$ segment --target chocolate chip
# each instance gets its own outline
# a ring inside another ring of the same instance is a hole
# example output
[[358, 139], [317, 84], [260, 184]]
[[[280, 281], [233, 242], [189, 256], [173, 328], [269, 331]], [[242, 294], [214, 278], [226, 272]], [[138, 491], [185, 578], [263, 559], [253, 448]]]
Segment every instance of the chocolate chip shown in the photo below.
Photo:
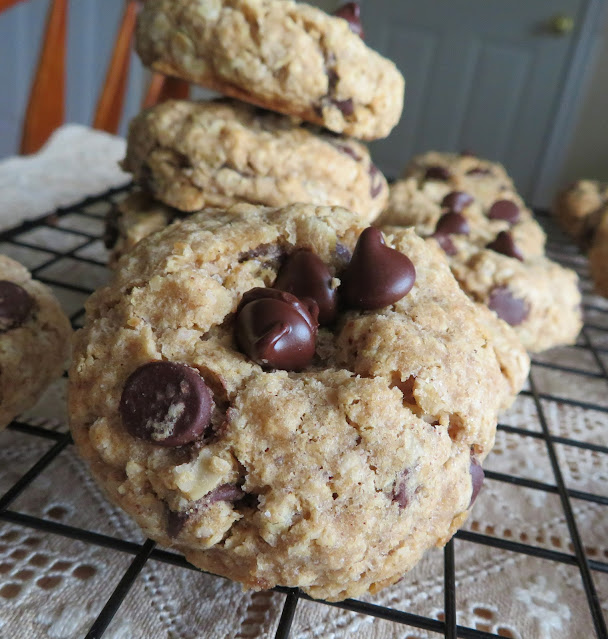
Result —
[[280, 290], [290, 293], [300, 299], [309, 298], [316, 302], [319, 310], [319, 323], [323, 325], [331, 324], [335, 320], [337, 309], [337, 290], [332, 285], [332, 276], [328, 268], [322, 260], [309, 249], [300, 249], [290, 254], [279, 271], [273, 287]]
[[407, 478], [409, 474], [409, 470], [404, 470], [397, 479], [394, 486], [391, 500], [399, 504], [400, 509], [407, 507], [409, 503], [409, 497], [407, 489]]
[[455, 234], [468, 235], [470, 231], [469, 225], [467, 220], [461, 213], [453, 212], [449, 212], [444, 215], [438, 220], [435, 231], [437, 233], [446, 235]]
[[372, 163], [369, 168], [370, 182], [370, 195], [372, 198], [376, 198], [382, 190], [384, 182], [384, 177], [377, 167]]
[[445, 196], [440, 205], [452, 212], [459, 213], [467, 206], [473, 202], [474, 198], [469, 194], [463, 191], [452, 191]]
[[199, 438], [209, 426], [214, 403], [211, 392], [197, 371], [187, 366], [173, 362], [155, 361], [140, 366], [128, 378], [123, 389], [119, 409], [124, 427], [134, 437], [164, 446], [173, 447], [187, 444]]
[[488, 305], [500, 318], [512, 326], [516, 326], [522, 323], [528, 316], [529, 310], [525, 301], [519, 298], [514, 297], [507, 287], [502, 286], [500, 287], [495, 287], [490, 293]]
[[0, 333], [19, 327], [26, 321], [32, 310], [34, 305], [33, 299], [25, 289], [11, 281], [5, 280], [0, 280]]
[[364, 39], [364, 32], [360, 17], [360, 6], [355, 2], [348, 2], [336, 10], [333, 15], [344, 19], [347, 21], [352, 32]]
[[480, 167], [476, 167], [471, 169], [466, 172], [467, 175], [492, 175], [492, 170], [488, 168]]
[[497, 236], [495, 240], [489, 243], [486, 247], [487, 248], [510, 257], [523, 261], [523, 255], [513, 240], [511, 234], [507, 231], [501, 231]]
[[425, 174], [424, 179], [427, 180], [448, 181], [451, 175], [450, 171], [446, 168], [442, 166], [431, 166], [427, 168]]
[[520, 214], [520, 209], [515, 203], [510, 200], [499, 200], [494, 202], [488, 213], [488, 217], [491, 219], [499, 219], [507, 221], [510, 224], [514, 224], [519, 220]]
[[227, 483], [219, 486], [206, 495], [202, 499], [204, 505], [210, 505], [219, 501], [228, 501], [233, 502], [242, 498], [245, 494], [241, 487], [234, 484]]
[[349, 98], [345, 100], [339, 100], [333, 99], [332, 102], [342, 113], [346, 117], [353, 115], [354, 111], [354, 104], [352, 98]]
[[442, 249], [446, 254], [452, 256], [457, 254], [457, 250], [449, 235], [439, 232], [435, 232], [429, 237], [433, 237], [439, 244]]
[[342, 300], [346, 306], [364, 310], [378, 309], [394, 303], [401, 299], [411, 290], [416, 278], [415, 267], [407, 256], [387, 246], [380, 230], [369, 226], [360, 235], [351, 260], [341, 277], [339, 292]]
[[333, 146], [343, 153], [347, 155], [357, 162], [362, 159], [351, 147], [345, 144], [334, 143]]
[[316, 302], [310, 299], [300, 300], [290, 293], [270, 288], [255, 288], [246, 293], [238, 307], [235, 328], [235, 337], [240, 350], [261, 366], [271, 368], [296, 371], [305, 368], [313, 358], [315, 351], [315, 341], [318, 324], [318, 308]]
[[189, 518], [189, 512], [175, 511], [168, 510], [167, 517], [166, 531], [168, 536], [172, 539], [177, 538]]
[[473, 504], [477, 497], [482, 486], [484, 478], [484, 472], [481, 466], [478, 461], [475, 457], [471, 456], [470, 465], [470, 470], [472, 485], [472, 493], [470, 503], [468, 507], [470, 508]]
[[242, 263], [252, 259], [260, 258], [265, 258], [265, 261], [271, 262], [282, 256], [282, 250], [277, 244], [262, 244], [255, 248], [240, 254], [237, 262]]

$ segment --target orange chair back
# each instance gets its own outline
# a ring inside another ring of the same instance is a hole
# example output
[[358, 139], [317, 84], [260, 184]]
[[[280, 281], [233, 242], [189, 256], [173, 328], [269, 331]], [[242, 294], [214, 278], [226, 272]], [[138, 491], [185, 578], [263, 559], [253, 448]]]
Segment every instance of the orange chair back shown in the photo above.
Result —
[[[22, 131], [20, 153], [29, 154], [38, 151], [50, 136], [52, 132], [64, 122], [65, 114], [67, 35], [69, 0], [50, 0], [44, 33], [37, 66], [31, 88]], [[139, 0], [127, 0], [95, 111], [93, 127], [116, 134], [121, 120], [127, 89], [132, 42]], [[170, 98], [187, 98], [189, 94], [189, 85], [183, 81], [153, 73], [148, 89], [142, 101], [142, 106], [147, 107]], [[0, 13], [21, 2], [26, 0], [0, 0]]]

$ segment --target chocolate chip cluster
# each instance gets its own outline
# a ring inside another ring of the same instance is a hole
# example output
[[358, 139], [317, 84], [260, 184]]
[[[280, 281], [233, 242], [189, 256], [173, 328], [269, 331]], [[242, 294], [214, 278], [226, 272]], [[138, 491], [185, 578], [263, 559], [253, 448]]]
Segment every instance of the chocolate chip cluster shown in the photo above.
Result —
[[0, 333], [19, 327], [28, 319], [34, 307], [34, 303], [32, 298], [25, 289], [11, 281], [5, 280], [0, 280]]
[[303, 370], [313, 359], [319, 325], [328, 326], [335, 322], [340, 307], [363, 310], [379, 309], [394, 303], [411, 291], [416, 276], [414, 266], [408, 257], [396, 250], [386, 246], [382, 233], [377, 228], [369, 227], [360, 236], [349, 264], [340, 275], [341, 285], [336, 288], [332, 274], [320, 258], [308, 249], [299, 249], [290, 254], [281, 268], [272, 288], [255, 288], [245, 294], [237, 309], [235, 325], [235, 339], [240, 350], [262, 367], [295, 371]]

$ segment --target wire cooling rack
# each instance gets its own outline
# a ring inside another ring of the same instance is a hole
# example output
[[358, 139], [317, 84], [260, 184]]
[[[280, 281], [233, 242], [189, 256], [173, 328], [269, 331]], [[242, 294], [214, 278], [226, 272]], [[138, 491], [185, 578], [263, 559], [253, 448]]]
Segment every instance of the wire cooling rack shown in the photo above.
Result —
[[[498, 429], [513, 436], [541, 440], [545, 443], [555, 483], [546, 483], [506, 473], [486, 471], [486, 479], [558, 495], [570, 535], [569, 553], [469, 530], [458, 531], [455, 539], [576, 567], [579, 571], [595, 634], [600, 639], [608, 639], [606, 624], [594, 579], [594, 573], [608, 573], [608, 562], [588, 557], [573, 511], [572, 498], [608, 507], [608, 496], [568, 488], [556, 449], [558, 444], [575, 447], [603, 455], [608, 455], [608, 447], [553, 434], [543, 404], [554, 402], [608, 414], [608, 406], [538, 391], [533, 372], [538, 367], [575, 375], [583, 386], [587, 379], [606, 384], [605, 391], [608, 398], [608, 304], [587, 303], [583, 305], [587, 321], [575, 348], [585, 352], [587, 359], [595, 363], [592, 370], [565, 365], [554, 358], [534, 360], [528, 388], [521, 393], [533, 400], [541, 430], [535, 431], [500, 423]], [[39, 250], [44, 257], [31, 269], [35, 277], [53, 288], [73, 295], [71, 321], [76, 328], [81, 325], [84, 313], [81, 303], [102, 281], [76, 284], [62, 276], [71, 265], [78, 263], [102, 270], [105, 265], [102, 242], [104, 210], [130, 187], [113, 190], [0, 233], [0, 251], [18, 256], [21, 250]], [[44, 473], [61, 452], [73, 443], [70, 434], [16, 420], [8, 428], [29, 437], [49, 440], [53, 444], [0, 498], [0, 521], [134, 556], [109, 598], [98, 603], [99, 614], [86, 635], [87, 639], [101, 638], [128, 595], [149, 559], [190, 570], [196, 570], [179, 555], [157, 548], [151, 539], [138, 543], [64, 524], [47, 517], [37, 517], [11, 509], [11, 505]], [[438, 619], [352, 599], [337, 603], [315, 602], [320, 606], [332, 606], [403, 625], [436, 633], [446, 638], [487, 639], [508, 636], [457, 624], [457, 600], [455, 570], [455, 544], [453, 539], [445, 546], [443, 559], [444, 579], [444, 612]], [[577, 249], [553, 227], [550, 218], [542, 211], [537, 215], [549, 232], [548, 254], [562, 263], [578, 270], [584, 290], [590, 291], [588, 276], [580, 267], [582, 259]], [[298, 604], [311, 598], [296, 589], [278, 587], [274, 590], [286, 595], [274, 637], [279, 639], [289, 638]], [[57, 237], [52, 248], [40, 240], [40, 230]]]

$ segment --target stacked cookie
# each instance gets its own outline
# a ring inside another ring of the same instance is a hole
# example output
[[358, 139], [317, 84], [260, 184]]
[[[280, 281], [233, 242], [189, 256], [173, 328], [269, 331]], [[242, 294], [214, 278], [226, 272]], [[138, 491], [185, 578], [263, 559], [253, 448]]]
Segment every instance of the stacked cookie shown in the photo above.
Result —
[[544, 254], [545, 238], [544, 233], [516, 191], [511, 180], [502, 166], [476, 157], [470, 153], [456, 154], [431, 152], [414, 159], [406, 170], [404, 178], [391, 186], [389, 205], [376, 223], [388, 232], [391, 227], [413, 225], [419, 234], [439, 244], [446, 254], [453, 273], [463, 289], [473, 300], [484, 304], [512, 326], [525, 347], [531, 351], [539, 351], [559, 345], [574, 343], [581, 327], [580, 295], [576, 273], [549, 260]]
[[608, 183], [604, 183], [594, 180], [579, 180], [566, 188], [557, 195], [554, 207], [554, 212], [558, 221], [564, 229], [579, 245], [583, 250], [588, 251], [590, 271], [598, 293], [608, 298]]
[[166, 102], [139, 115], [131, 124], [125, 165], [140, 187], [111, 219], [107, 233], [117, 266], [112, 281], [89, 299], [85, 327], [78, 333], [70, 379], [70, 421], [75, 443], [112, 500], [131, 514], [149, 537], [178, 549], [194, 564], [259, 589], [280, 585], [302, 588], [312, 596], [336, 600], [378, 590], [399, 580], [430, 546], [445, 544], [465, 519], [484, 479], [481, 463], [493, 445], [498, 412], [510, 405], [527, 376], [530, 360], [513, 330], [487, 308], [471, 301], [459, 287], [439, 246], [423, 241], [412, 229], [370, 227], [388, 200], [388, 185], [359, 141], [387, 135], [401, 113], [403, 80], [393, 64], [365, 46], [356, 8], [351, 2], [337, 17], [289, 0], [148, 0], [138, 23], [138, 52], [150, 67], [226, 93], [230, 98], [208, 102]]
[[307, 5], [276, 0], [202, 3], [191, 0], [152, 0], [145, 4], [138, 21], [137, 48], [143, 62], [154, 70], [173, 75], [237, 98], [194, 103], [171, 101], [140, 114], [131, 125], [124, 168], [131, 173], [145, 194], [135, 193], [120, 206], [111, 219], [107, 236], [114, 260], [151, 230], [156, 230], [176, 217], [209, 207], [226, 207], [242, 201], [275, 207], [295, 202], [342, 206], [358, 213], [368, 222], [377, 217], [387, 203], [388, 189], [385, 178], [371, 161], [367, 148], [352, 138], [370, 140], [386, 136], [401, 117], [404, 81], [394, 64], [365, 45], [357, 8], [353, 3], [342, 8], [337, 18]]

